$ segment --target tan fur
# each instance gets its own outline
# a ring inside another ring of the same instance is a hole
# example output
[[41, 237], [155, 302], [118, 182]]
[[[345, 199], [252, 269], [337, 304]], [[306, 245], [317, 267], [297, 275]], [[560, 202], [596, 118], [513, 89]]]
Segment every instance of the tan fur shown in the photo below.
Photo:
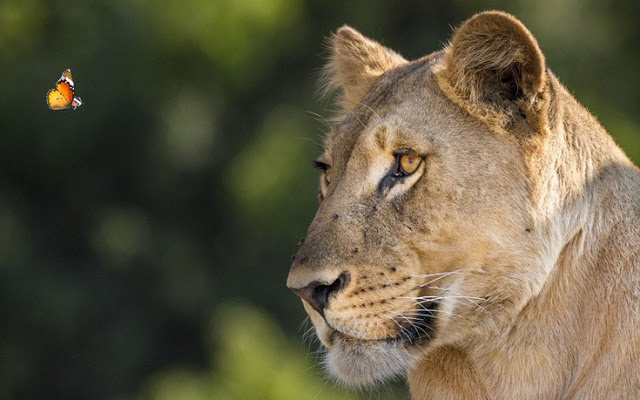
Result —
[[340, 103], [344, 111], [349, 111], [363, 98], [378, 77], [388, 70], [401, 65], [407, 62], [402, 56], [372, 40], [367, 38], [349, 26], [342, 26], [331, 39], [331, 47], [333, 51], [323, 74], [322, 79], [326, 94], [338, 88], [345, 88]]
[[[331, 290], [322, 315], [303, 300], [321, 341], [327, 348], [327, 372], [345, 383], [361, 386], [406, 373], [413, 399], [475, 398], [480, 399], [640, 399], [640, 173], [591, 114], [579, 104], [548, 69], [535, 38], [517, 19], [500, 11], [477, 14], [458, 28], [447, 48], [411, 62], [345, 26], [334, 35], [328, 80], [343, 93], [343, 113], [325, 140], [325, 150], [318, 160], [330, 167], [330, 185], [322, 183], [320, 206], [290, 271], [287, 286], [300, 292], [305, 288]], [[392, 178], [398, 154], [409, 152], [424, 159], [417, 172], [404, 178]]]
[[[460, 28], [446, 50], [445, 61], [441, 70], [436, 74], [440, 86], [450, 99], [495, 129], [504, 129], [509, 120], [516, 105], [526, 114], [528, 120], [537, 129], [543, 129], [546, 121], [537, 120], [546, 116], [546, 94], [544, 90], [546, 82], [545, 59], [538, 46], [537, 42], [520, 21], [505, 13], [495, 12], [490, 16], [486, 14], [470, 20]], [[505, 99], [502, 95], [505, 90], [509, 90], [502, 81], [505, 77], [521, 90], [522, 98], [505, 105]]]

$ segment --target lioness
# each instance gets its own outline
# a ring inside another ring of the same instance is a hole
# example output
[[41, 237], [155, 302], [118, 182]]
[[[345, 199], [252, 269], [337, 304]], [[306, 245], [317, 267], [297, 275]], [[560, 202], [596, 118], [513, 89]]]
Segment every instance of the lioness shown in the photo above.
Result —
[[545, 59], [533, 35], [514, 17], [501, 12], [486, 12], [475, 15], [458, 28], [446, 48], [411, 62], [345, 25], [332, 38], [332, 54], [327, 70], [328, 84], [342, 91], [340, 119], [326, 137], [323, 154], [315, 161], [321, 171], [318, 211], [293, 262], [287, 284], [301, 299], [327, 352], [325, 365], [331, 374], [347, 384], [362, 386], [406, 372], [413, 399], [479, 398], [484, 399], [591, 399], [640, 398], [640, 173], [593, 116], [577, 102], [545, 65]]

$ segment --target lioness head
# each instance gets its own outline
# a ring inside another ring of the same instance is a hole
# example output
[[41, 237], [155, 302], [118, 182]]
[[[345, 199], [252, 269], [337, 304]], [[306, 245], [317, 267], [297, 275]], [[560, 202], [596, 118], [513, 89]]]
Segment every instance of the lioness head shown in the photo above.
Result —
[[321, 170], [318, 211], [296, 256], [286, 284], [299, 295], [327, 352], [326, 364], [332, 376], [352, 385], [365, 385], [404, 372], [435, 348], [497, 330], [513, 318], [540, 290], [552, 266], [549, 255], [556, 250], [545, 235], [549, 203], [539, 201], [546, 191], [537, 178], [545, 167], [539, 155], [545, 152], [549, 103], [548, 82], [552, 78], [536, 40], [520, 22], [501, 11], [478, 14], [460, 26], [447, 48], [411, 62], [347, 26], [340, 28], [332, 38], [332, 55], [327, 68], [327, 83], [341, 92], [341, 114], [324, 141], [324, 151], [315, 162]]

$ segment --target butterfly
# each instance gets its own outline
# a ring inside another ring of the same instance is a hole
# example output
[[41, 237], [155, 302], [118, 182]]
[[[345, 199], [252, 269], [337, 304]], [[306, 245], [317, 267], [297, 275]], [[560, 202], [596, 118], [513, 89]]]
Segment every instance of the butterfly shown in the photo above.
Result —
[[59, 110], [70, 109], [74, 110], [82, 105], [82, 101], [80, 97], [74, 97], [74, 83], [70, 69], [66, 69], [56, 83], [56, 87], [54, 89], [50, 89], [47, 93], [46, 99], [48, 107], [53, 110]]

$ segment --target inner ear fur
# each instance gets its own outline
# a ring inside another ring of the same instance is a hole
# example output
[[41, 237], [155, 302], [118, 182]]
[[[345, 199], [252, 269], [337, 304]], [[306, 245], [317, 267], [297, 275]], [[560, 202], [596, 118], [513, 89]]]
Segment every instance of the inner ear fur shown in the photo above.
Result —
[[338, 89], [341, 94], [340, 101], [343, 111], [347, 112], [353, 109], [363, 98], [376, 81], [384, 72], [407, 62], [402, 56], [373, 40], [366, 37], [351, 27], [344, 25], [330, 39], [331, 54], [323, 74], [324, 92], [328, 93]]
[[445, 50], [444, 63], [441, 70], [436, 74], [441, 89], [455, 102], [472, 114], [494, 128], [505, 129], [512, 119], [522, 114], [536, 131], [542, 131], [546, 123], [547, 91], [547, 77], [544, 57], [536, 40], [523, 24], [514, 17], [506, 13], [494, 11], [477, 14], [464, 23], [454, 34], [450, 44]]

